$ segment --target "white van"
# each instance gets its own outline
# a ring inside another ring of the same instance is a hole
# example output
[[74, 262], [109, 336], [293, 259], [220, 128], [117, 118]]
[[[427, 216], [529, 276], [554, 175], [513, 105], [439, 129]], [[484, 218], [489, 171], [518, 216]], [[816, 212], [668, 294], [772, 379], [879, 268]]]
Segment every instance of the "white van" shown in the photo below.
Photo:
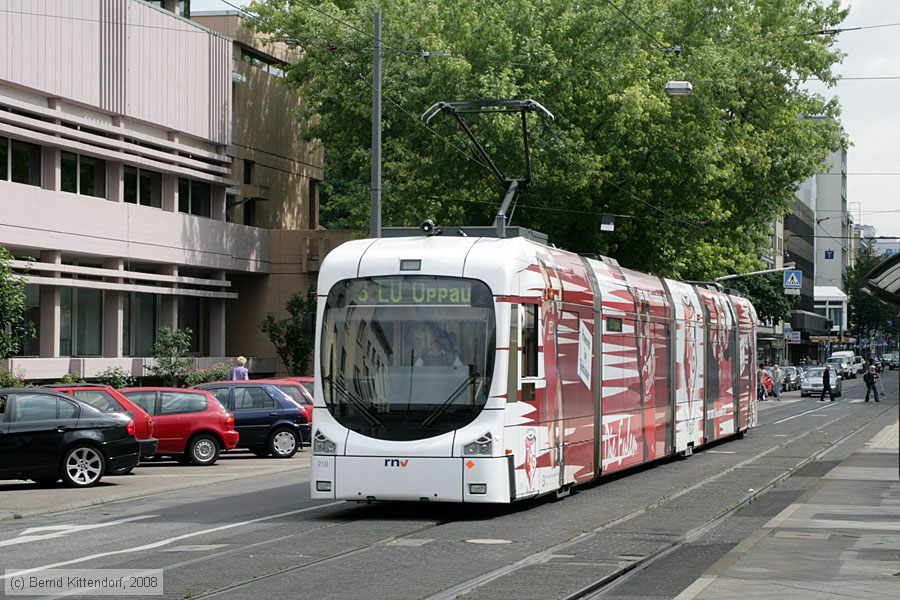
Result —
[[866, 369], [866, 364], [862, 357], [858, 355], [854, 355], [851, 360], [851, 364], [853, 371], [853, 378], [860, 376], [864, 374]]
[[854, 355], [853, 351], [839, 351], [834, 353], [825, 361], [832, 366], [843, 379], [855, 378], [857, 374], [856, 365], [853, 363]]

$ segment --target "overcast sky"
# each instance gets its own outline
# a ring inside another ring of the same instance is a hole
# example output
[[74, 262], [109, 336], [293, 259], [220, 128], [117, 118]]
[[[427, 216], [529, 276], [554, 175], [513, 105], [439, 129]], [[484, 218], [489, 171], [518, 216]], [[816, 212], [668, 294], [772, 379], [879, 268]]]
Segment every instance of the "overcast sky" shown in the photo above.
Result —
[[[813, 83], [809, 87], [828, 96], [837, 96], [843, 108], [842, 121], [852, 143], [848, 153], [848, 201], [856, 223], [875, 225], [878, 235], [900, 236], [900, 194], [896, 191], [900, 183], [900, 0], [843, 0], [852, 10], [842, 28], [892, 24], [897, 26], [843, 32], [838, 39], [838, 46], [848, 55], [835, 71], [846, 78], [830, 89]], [[231, 10], [220, 0], [192, 0], [192, 11]], [[229, 0], [232, 4], [247, 5], [246, 0]], [[894, 79], [850, 79], [858, 77], [869, 78], [890, 77]]]

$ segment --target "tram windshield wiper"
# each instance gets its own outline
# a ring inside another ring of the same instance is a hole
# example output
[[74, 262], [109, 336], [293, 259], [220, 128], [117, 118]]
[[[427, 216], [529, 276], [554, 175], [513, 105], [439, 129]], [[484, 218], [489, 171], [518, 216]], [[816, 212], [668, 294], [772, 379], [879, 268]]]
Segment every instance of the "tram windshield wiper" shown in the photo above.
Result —
[[366, 405], [364, 401], [356, 396], [349, 390], [344, 382], [330, 377], [324, 377], [322, 382], [329, 383], [333, 383], [336, 389], [353, 407], [357, 409], [366, 420], [372, 425], [384, 427], [384, 423], [373, 414]]
[[470, 364], [468, 377], [460, 383], [458, 387], [452, 391], [450, 395], [433, 411], [425, 419], [422, 423], [422, 426], [429, 427], [446, 411], [448, 407], [452, 405], [454, 400], [470, 385], [474, 384], [480, 375], [474, 365]]

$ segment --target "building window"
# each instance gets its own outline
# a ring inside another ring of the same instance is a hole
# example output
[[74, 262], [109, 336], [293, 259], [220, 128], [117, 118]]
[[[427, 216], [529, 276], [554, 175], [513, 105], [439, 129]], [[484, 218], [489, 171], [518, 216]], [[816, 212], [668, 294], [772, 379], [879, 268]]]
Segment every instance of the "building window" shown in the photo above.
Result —
[[255, 161], [245, 160], [243, 162], [243, 183], [249, 185], [254, 183], [255, 177]]
[[843, 318], [842, 320], [843, 311], [842, 307], [828, 307], [827, 310], [826, 319], [832, 321], [833, 329], [842, 330]]
[[178, 182], [179, 204], [179, 211], [185, 213], [206, 217], [211, 217], [211, 184], [179, 178]]
[[316, 229], [317, 225], [317, 213], [319, 190], [319, 181], [317, 180], [309, 179], [308, 202], [308, 209], [309, 229]]
[[99, 356], [102, 351], [102, 314], [103, 308], [102, 293], [100, 289], [60, 287], [60, 332], [59, 336], [60, 356]]
[[25, 298], [26, 308], [24, 318], [26, 322], [32, 324], [34, 328], [34, 337], [23, 337], [19, 351], [16, 355], [26, 357], [39, 356], [40, 352], [40, 290], [39, 286], [32, 284], [25, 285]]
[[61, 152], [60, 162], [61, 176], [61, 191], [103, 198], [106, 198], [106, 164], [103, 160], [67, 152]]
[[40, 186], [42, 182], [41, 175], [41, 146], [0, 137], [0, 180], [4, 180], [36, 186]]
[[181, 296], [178, 300], [178, 325], [179, 329], [190, 328], [192, 333], [190, 352], [204, 356], [208, 354], [207, 337], [209, 316], [208, 299], [191, 296]]
[[255, 199], [248, 199], [243, 205], [243, 224], [249, 226], [258, 226], [257, 213], [257, 203]]
[[157, 330], [157, 295], [145, 293], [131, 293], [125, 295], [123, 305], [123, 356], [152, 356]]
[[253, 51], [246, 48], [241, 48], [240, 60], [256, 68], [273, 76], [281, 78], [285, 77], [285, 73], [284, 68], [286, 64], [273, 58]]
[[124, 172], [124, 187], [123, 201], [129, 203], [158, 208], [162, 208], [162, 181], [161, 174], [149, 171], [145, 171], [134, 167], [126, 166]]
[[72, 353], [72, 313], [73, 297], [72, 288], [62, 287], [60, 291], [59, 348], [60, 356], [70, 356]]

